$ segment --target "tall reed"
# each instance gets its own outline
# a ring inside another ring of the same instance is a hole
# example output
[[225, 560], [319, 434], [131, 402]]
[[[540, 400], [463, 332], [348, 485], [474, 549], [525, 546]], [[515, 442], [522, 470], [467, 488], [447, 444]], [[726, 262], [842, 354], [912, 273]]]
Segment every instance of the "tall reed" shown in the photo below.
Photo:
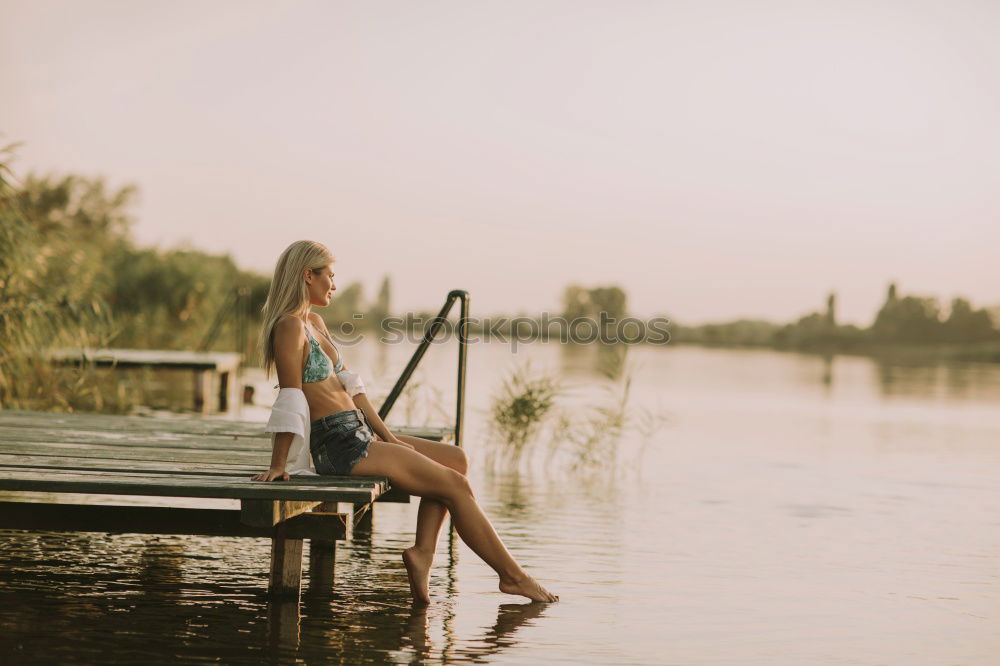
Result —
[[[503, 446], [499, 457], [516, 467], [542, 428], [543, 424], [552, 411], [562, 389], [556, 380], [548, 375], [533, 372], [531, 365], [527, 363], [512, 372], [503, 382], [491, 402], [491, 427]], [[497, 451], [490, 454], [493, 461], [497, 460]]]
[[[490, 461], [492, 465], [505, 464], [510, 467], [519, 467], [538, 442], [545, 441], [538, 450], [545, 453], [544, 468], [551, 472], [562, 470], [576, 471], [604, 469], [613, 472], [621, 462], [639, 463], [648, 444], [668, 420], [665, 410], [632, 405], [632, 390], [636, 368], [625, 365], [625, 349], [611, 349], [599, 356], [598, 371], [603, 378], [599, 397], [569, 406], [564, 400], [574, 387], [559, 383], [555, 377], [531, 372], [527, 364], [516, 370], [504, 380], [491, 405], [491, 427], [500, 446], [491, 449]], [[641, 444], [629, 461], [619, 461], [619, 445], [625, 435], [638, 435]]]
[[40, 210], [50, 210], [73, 202], [35, 202], [24, 199], [8, 165], [14, 146], [0, 149], [0, 407], [62, 410], [90, 409], [123, 411], [133, 404], [130, 395], [114, 389], [102, 373], [91, 367], [57, 367], [48, 362], [47, 352], [56, 347], [78, 348], [100, 346], [111, 333], [109, 308], [95, 293], [93, 286], [94, 271], [88, 271], [86, 257], [61, 219], [38, 214]]

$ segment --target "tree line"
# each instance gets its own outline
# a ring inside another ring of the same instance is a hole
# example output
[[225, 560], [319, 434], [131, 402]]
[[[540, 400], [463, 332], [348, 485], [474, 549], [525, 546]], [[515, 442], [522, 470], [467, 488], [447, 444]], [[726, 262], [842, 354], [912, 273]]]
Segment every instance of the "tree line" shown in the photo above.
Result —
[[896, 347], [924, 348], [953, 346], [965, 348], [974, 357], [981, 357], [985, 360], [1000, 360], [1000, 329], [989, 311], [984, 308], [976, 308], [965, 298], [954, 298], [945, 312], [937, 298], [914, 295], [901, 295], [896, 284], [890, 283], [885, 299], [870, 326], [866, 328], [838, 323], [836, 310], [837, 300], [836, 294], [829, 295], [824, 309], [809, 313], [794, 322], [782, 325], [766, 321], [748, 320], [688, 327], [675, 326], [673, 339], [678, 342], [724, 345], [766, 346], [807, 351], [874, 351]]

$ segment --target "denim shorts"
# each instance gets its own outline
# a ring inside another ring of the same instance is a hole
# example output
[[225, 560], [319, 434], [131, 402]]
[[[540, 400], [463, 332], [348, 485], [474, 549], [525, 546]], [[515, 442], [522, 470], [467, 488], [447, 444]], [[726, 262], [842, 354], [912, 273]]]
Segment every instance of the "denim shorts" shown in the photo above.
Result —
[[311, 422], [310, 449], [317, 474], [348, 476], [357, 462], [367, 456], [370, 444], [376, 438], [362, 410], [354, 409], [334, 413]]

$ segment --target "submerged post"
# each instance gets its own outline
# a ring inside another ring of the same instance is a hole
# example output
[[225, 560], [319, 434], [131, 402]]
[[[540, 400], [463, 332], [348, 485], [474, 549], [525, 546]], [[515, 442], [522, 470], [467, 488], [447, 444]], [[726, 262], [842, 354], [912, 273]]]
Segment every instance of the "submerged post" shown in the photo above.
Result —
[[299, 597], [301, 586], [301, 577], [303, 542], [302, 538], [290, 538], [286, 536], [287, 525], [283, 522], [275, 526], [272, 539], [271, 564], [268, 593], [273, 597]]

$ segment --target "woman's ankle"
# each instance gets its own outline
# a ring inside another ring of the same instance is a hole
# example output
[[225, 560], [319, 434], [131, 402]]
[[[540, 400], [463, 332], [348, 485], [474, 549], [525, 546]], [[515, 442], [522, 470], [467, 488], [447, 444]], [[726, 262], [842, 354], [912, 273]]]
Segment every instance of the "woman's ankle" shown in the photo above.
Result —
[[515, 571], [502, 573], [498, 573], [499, 579], [501, 584], [517, 585], [531, 578], [530, 575], [518, 566]]
[[436, 549], [425, 545], [418, 544], [414, 544], [405, 550], [411, 551], [417, 554], [425, 556], [433, 556]]

